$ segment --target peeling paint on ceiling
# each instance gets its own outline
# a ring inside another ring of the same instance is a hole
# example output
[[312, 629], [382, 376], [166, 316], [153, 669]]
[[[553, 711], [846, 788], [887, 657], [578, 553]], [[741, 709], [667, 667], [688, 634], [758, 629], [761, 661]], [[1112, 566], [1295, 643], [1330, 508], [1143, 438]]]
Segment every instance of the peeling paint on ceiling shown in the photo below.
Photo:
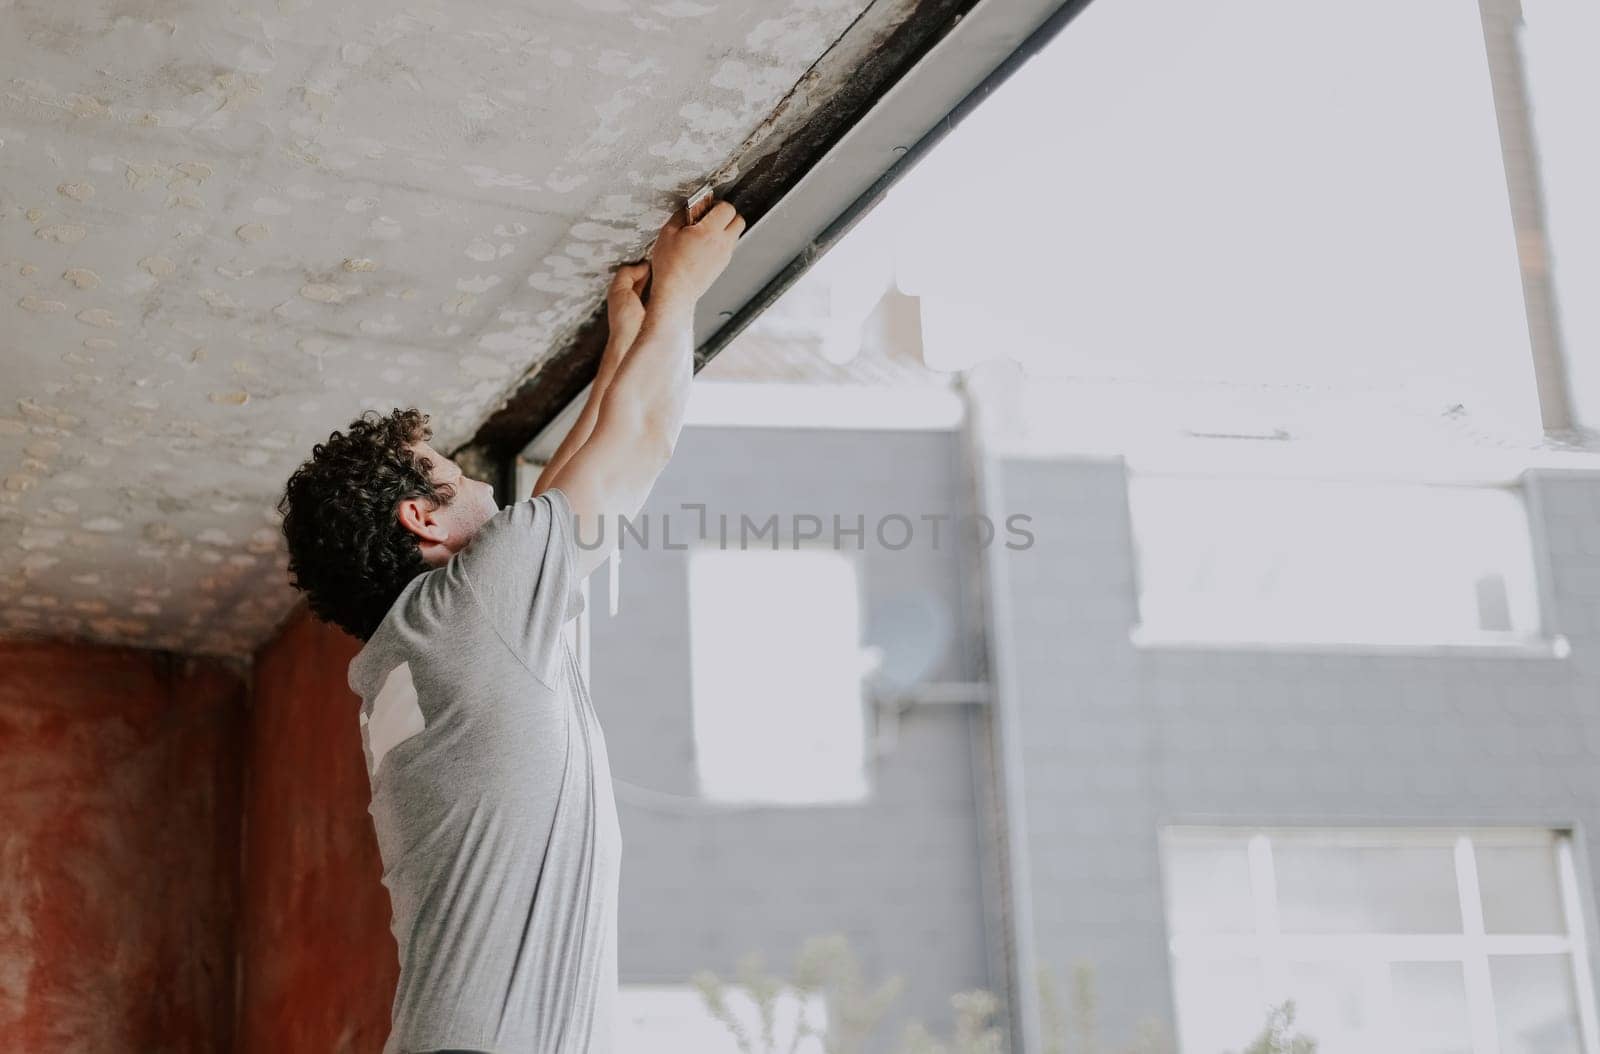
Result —
[[570, 4], [313, 5], [304, 0], [226, 4], [196, 0], [0, 0], [0, 572], [0, 635], [44, 634], [207, 654], [248, 656], [292, 608], [275, 506], [283, 482], [317, 440], [368, 408], [417, 405], [433, 414], [438, 447], [460, 443], [535, 363], [556, 348], [598, 307], [612, 266], [640, 254], [681, 195], [727, 163], [870, 2], [866, 0], [710, 4], [696, 0], [583, 0]]

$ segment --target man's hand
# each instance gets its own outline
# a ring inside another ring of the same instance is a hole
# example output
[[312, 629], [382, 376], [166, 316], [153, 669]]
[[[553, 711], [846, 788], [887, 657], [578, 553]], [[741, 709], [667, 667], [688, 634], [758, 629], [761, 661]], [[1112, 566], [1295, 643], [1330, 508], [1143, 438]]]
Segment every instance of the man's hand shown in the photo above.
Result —
[[638, 335], [646, 314], [643, 296], [651, 271], [651, 264], [647, 261], [621, 266], [611, 282], [607, 294], [608, 332], [606, 350], [618, 356], [625, 355]]
[[718, 201], [697, 223], [687, 225], [684, 209], [677, 210], [662, 228], [652, 251], [651, 262], [655, 273], [651, 293], [652, 306], [663, 304], [692, 308], [726, 267], [736, 244], [746, 225], [744, 219], [729, 201]]
[[[651, 255], [649, 301], [633, 347], [626, 351], [600, 401], [592, 432], [561, 466], [543, 472], [534, 493], [548, 486], [562, 489], [582, 526], [579, 538], [605, 538], [604, 544], [580, 548], [575, 560], [580, 579], [605, 559], [610, 546], [615, 546], [618, 517], [634, 518], [670, 457], [682, 425], [693, 373], [693, 314], [696, 303], [727, 265], [745, 224], [730, 203], [719, 202], [695, 224], [686, 224], [681, 209], [663, 227]], [[619, 273], [608, 293], [608, 308], [622, 311], [621, 325], [627, 325], [643, 273]]]

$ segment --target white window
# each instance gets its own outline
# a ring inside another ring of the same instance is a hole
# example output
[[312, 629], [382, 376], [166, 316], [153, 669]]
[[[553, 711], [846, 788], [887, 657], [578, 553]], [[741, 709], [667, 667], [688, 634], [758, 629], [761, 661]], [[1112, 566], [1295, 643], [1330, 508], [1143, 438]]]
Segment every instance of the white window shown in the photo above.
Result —
[[1299, 1029], [1317, 1041], [1319, 1054], [1595, 1054], [1597, 1038], [1592, 988], [1570, 840], [1564, 834], [1542, 830], [1408, 831], [1254, 831], [1173, 827], [1162, 834], [1168, 923], [1182, 1054], [1215, 1054], [1242, 1049], [1259, 1033], [1271, 1008], [1293, 1000]]
[[1141, 637], [1153, 640], [1238, 641], [1424, 645], [1532, 643], [1539, 635], [1539, 614], [1530, 532], [1519, 492], [1503, 488], [1134, 475], [1128, 488], [1137, 555]]
[[741, 1046], [733, 1026], [713, 1014], [698, 989], [682, 985], [622, 985], [618, 992], [616, 1046], [617, 1054], [740, 1054], [745, 1049], [791, 1051], [795, 1054], [824, 1054], [823, 1042], [814, 1033], [826, 1032], [825, 1002], [819, 995], [802, 996], [786, 991], [776, 994], [772, 1017], [772, 1043], [764, 1043], [760, 1009], [745, 991], [737, 989], [726, 992], [727, 1010], [735, 1026], [754, 1042], [753, 1048]]
[[847, 555], [833, 550], [806, 548], [795, 550], [698, 549], [689, 555], [689, 592], [694, 743], [701, 794], [719, 801], [800, 804], [854, 801], [866, 796], [866, 733], [861, 674], [860, 610], [855, 564]]

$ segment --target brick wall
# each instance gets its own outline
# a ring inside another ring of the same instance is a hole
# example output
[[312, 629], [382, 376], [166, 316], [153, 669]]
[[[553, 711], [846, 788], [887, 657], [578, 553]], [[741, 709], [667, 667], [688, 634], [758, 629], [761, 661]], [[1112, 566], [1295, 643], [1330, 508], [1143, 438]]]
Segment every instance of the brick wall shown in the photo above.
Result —
[[164, 1051], [199, 1054], [230, 1049], [234, 998], [233, 922], [239, 897], [237, 819], [241, 792], [237, 757], [243, 737], [245, 683], [237, 672], [220, 663], [143, 650], [69, 642], [0, 641], [0, 1049], [88, 1054], [109, 1051]]
[[238, 948], [241, 976], [238, 1047], [242, 1052], [327, 1051], [343, 1054], [376, 1054], [387, 1037], [399, 959], [389, 928], [390, 906], [368, 809], [369, 790], [357, 718], [361, 702], [346, 686], [347, 665], [360, 643], [332, 626], [315, 621], [303, 607], [256, 656], [248, 750], [248, 785], [243, 812], [244, 901], [240, 914]]

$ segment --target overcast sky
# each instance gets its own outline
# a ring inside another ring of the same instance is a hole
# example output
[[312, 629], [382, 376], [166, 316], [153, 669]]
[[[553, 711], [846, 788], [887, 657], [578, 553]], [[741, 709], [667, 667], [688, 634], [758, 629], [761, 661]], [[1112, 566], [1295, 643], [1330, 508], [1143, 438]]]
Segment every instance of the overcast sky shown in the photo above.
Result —
[[1448, 0], [1361, 0], [1334, 6], [1263, 0], [1118, 0], [1093, 5], [901, 183], [875, 222], [891, 227], [900, 288], [932, 300], [924, 333], [931, 365], [956, 368], [996, 353], [1014, 354], [1039, 374], [1282, 385], [1303, 389], [1299, 407], [1311, 413], [1324, 392], [1356, 399], [1352, 413], [1442, 414], [1459, 405], [1480, 429], [1517, 438], [1535, 432], [1538, 419], [1514, 242], [1477, 5]]

